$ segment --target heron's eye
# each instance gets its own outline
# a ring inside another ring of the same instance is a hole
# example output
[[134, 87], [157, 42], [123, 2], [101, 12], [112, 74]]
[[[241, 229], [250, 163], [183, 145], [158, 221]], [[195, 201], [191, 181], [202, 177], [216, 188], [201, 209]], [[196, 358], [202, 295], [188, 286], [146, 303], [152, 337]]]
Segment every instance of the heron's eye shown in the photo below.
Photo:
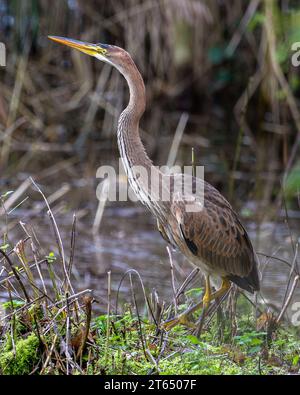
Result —
[[102, 55], [106, 55], [107, 53], [107, 49], [104, 48], [102, 44], [100, 46], [100, 43], [97, 47], [97, 52]]
[[107, 55], [108, 50], [111, 46], [107, 44], [98, 43], [100, 44], [95, 44], [97, 45], [99, 49], [99, 53], [103, 55]]

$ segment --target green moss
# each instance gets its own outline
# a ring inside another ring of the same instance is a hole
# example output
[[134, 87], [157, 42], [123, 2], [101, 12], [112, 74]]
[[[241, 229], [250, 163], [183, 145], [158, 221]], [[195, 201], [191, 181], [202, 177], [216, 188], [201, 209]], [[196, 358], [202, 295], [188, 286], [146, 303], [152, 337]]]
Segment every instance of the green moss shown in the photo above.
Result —
[[[267, 341], [266, 332], [255, 328], [255, 320], [251, 312], [251, 308], [238, 304], [237, 309], [247, 313], [238, 317], [236, 331], [231, 333], [231, 321], [224, 312], [223, 317], [222, 334], [220, 335], [220, 319], [216, 316], [212, 319], [208, 329], [204, 331], [199, 339], [190, 333], [191, 331], [179, 325], [175, 327], [167, 334], [159, 332], [154, 324], [150, 322], [147, 317], [143, 317], [139, 320], [130, 310], [121, 316], [111, 315], [108, 320], [107, 316], [103, 315], [92, 320], [90, 335], [93, 339], [93, 348], [89, 345], [82, 357], [81, 370], [72, 369], [72, 374], [79, 374], [144, 375], [156, 373], [163, 375], [197, 375], [234, 375], [279, 374], [298, 373], [300, 365], [300, 347], [299, 332], [290, 328], [281, 326], [272, 335], [271, 340]], [[15, 354], [13, 353], [11, 336], [7, 333], [2, 339], [3, 344], [0, 354], [0, 371], [4, 374], [22, 375], [30, 373], [38, 363], [39, 359], [45, 360], [47, 353], [43, 353], [39, 346], [38, 338], [32, 333], [24, 339], [24, 330], [15, 332]], [[62, 374], [63, 370], [57, 367], [55, 353], [52, 360], [42, 374]], [[52, 345], [54, 340], [54, 332], [46, 334], [44, 341]], [[56, 325], [62, 338], [66, 338], [65, 325]], [[62, 323], [66, 322], [65, 317], [61, 317]], [[71, 337], [77, 333], [71, 330]], [[55, 347], [60, 346], [57, 341]]]
[[[288, 332], [286, 328], [278, 330], [266, 355], [265, 344], [265, 331], [255, 331], [250, 313], [242, 317], [239, 321], [238, 333], [226, 345], [216, 336], [217, 326], [213, 322], [209, 331], [204, 332], [199, 340], [188, 331], [179, 325], [169, 332], [162, 356], [159, 338], [155, 334], [155, 326], [144, 319], [141, 325], [141, 332], [136, 319], [127, 314], [122, 317], [111, 317], [111, 328], [108, 341], [106, 328], [107, 316], [101, 316], [94, 321], [94, 327], [97, 333], [96, 340], [102, 351], [90, 374], [144, 374], [158, 373], [162, 375], [188, 375], [192, 374], [207, 375], [230, 375], [285, 374], [291, 371], [299, 371], [299, 349], [300, 343], [298, 335]], [[147, 351], [143, 351], [142, 340]]]
[[0, 352], [0, 367], [3, 374], [12, 375], [25, 375], [30, 373], [38, 361], [38, 352], [39, 340], [35, 334], [31, 333], [26, 339], [21, 339], [16, 342], [15, 347], [15, 354], [11, 347], [11, 342], [8, 341]]

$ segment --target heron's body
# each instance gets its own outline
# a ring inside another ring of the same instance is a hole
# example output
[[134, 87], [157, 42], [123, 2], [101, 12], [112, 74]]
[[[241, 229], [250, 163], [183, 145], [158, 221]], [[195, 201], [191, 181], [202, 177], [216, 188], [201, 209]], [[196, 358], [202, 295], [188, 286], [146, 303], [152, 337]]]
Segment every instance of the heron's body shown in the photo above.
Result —
[[175, 244], [186, 257], [196, 266], [200, 267], [203, 273], [215, 277], [227, 278], [242, 288], [252, 293], [259, 289], [259, 283], [257, 269], [257, 258], [249, 238], [237, 215], [228, 202], [217, 190], [208, 183], [204, 182], [204, 208], [198, 212], [186, 212], [186, 203], [180, 203], [177, 201], [171, 203], [170, 213], [165, 224], [160, 224], [164, 235], [171, 235], [168, 241], [172, 244], [174, 239]]
[[[138, 197], [150, 210], [157, 219], [160, 232], [167, 242], [177, 247], [193, 264], [201, 269], [206, 276], [206, 283], [207, 287], [203, 302], [208, 303], [215, 297], [220, 296], [229, 289], [230, 280], [247, 291], [253, 292], [259, 290], [259, 281], [257, 267], [257, 258], [247, 232], [229, 203], [213, 186], [199, 179], [192, 178], [192, 183], [198, 183], [203, 186], [204, 200], [199, 196], [189, 195], [175, 191], [174, 185], [179, 175], [167, 175], [162, 173], [154, 166], [146, 153], [139, 134], [139, 120], [144, 112], [146, 103], [143, 79], [129, 54], [122, 49], [114, 46], [98, 44], [89, 44], [53, 36], [52, 40], [68, 45], [113, 65], [122, 73], [127, 81], [130, 92], [129, 104], [120, 116], [117, 135], [120, 154], [131, 185]], [[210, 293], [209, 276], [221, 277], [224, 285], [214, 294]], [[169, 199], [165, 200], [161, 199], [158, 191], [149, 187], [148, 180], [158, 180], [159, 190], [164, 189], [169, 193]], [[191, 201], [201, 206], [201, 210], [191, 211], [186, 208]], [[144, 170], [144, 177], [135, 171], [138, 166]]]

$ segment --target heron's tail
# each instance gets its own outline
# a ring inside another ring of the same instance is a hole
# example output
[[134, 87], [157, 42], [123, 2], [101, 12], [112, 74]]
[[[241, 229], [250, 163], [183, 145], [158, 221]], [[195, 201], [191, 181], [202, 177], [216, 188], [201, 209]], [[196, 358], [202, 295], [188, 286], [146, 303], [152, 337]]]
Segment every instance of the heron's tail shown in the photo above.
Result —
[[257, 256], [255, 252], [254, 252], [252, 269], [250, 273], [246, 276], [245, 277], [241, 277], [236, 275], [232, 275], [228, 276], [228, 279], [236, 284], [241, 288], [251, 293], [253, 293], [260, 290], [260, 282], [258, 269], [259, 261]]

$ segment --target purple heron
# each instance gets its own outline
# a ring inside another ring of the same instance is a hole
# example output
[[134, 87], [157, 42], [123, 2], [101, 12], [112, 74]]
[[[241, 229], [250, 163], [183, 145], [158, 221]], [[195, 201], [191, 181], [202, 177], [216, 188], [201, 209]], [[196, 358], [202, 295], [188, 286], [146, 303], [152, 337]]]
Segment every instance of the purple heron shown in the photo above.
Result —
[[[125, 78], [128, 84], [130, 95], [129, 103], [119, 118], [117, 134], [119, 151], [130, 183], [137, 196], [150, 210], [157, 220], [159, 230], [167, 242], [178, 248], [188, 259], [191, 263], [200, 268], [205, 276], [205, 291], [202, 301], [181, 314], [165, 323], [164, 328], [168, 330], [178, 323], [189, 326], [191, 324], [188, 319], [189, 315], [200, 308], [207, 309], [212, 300], [225, 296], [233, 282], [241, 288], [252, 293], [259, 290], [258, 259], [246, 230], [228, 201], [209, 183], [202, 181], [204, 200], [201, 210], [192, 211], [186, 209], [192, 197], [173, 193], [175, 176], [165, 175], [153, 165], [145, 150], [139, 134], [139, 121], [145, 110], [146, 103], [145, 86], [142, 77], [130, 55], [123, 49], [113, 45], [88, 43], [61, 37], [49, 36], [50, 40], [69, 46], [109, 64], [115, 67]], [[148, 174], [152, 174], [162, 185], [167, 178], [170, 195], [170, 200], [157, 199], [152, 193], [142, 177], [138, 177], [132, 169], [136, 166], [143, 167]], [[210, 278], [221, 278], [222, 282], [220, 288], [212, 293]], [[194, 182], [201, 180], [192, 177]]]

